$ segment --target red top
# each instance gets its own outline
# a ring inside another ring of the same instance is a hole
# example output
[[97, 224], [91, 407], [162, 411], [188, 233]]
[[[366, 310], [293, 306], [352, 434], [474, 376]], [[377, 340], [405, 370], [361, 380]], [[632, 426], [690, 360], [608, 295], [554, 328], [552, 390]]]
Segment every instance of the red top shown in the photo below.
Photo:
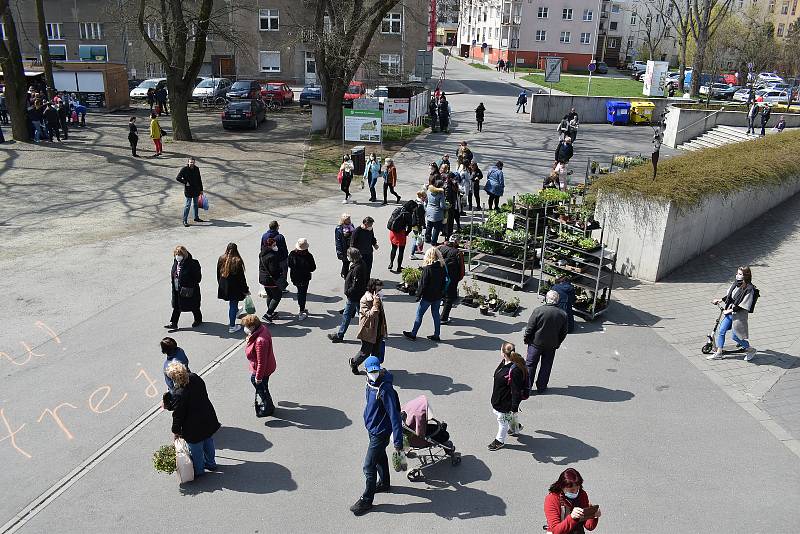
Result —
[[[550, 492], [546, 497], [544, 503], [544, 511], [547, 522], [548, 532], [554, 534], [570, 534], [581, 522], [574, 519], [570, 515], [572, 508], [568, 500], [560, 493], [554, 493]], [[581, 489], [577, 499], [577, 506], [581, 508], [589, 507], [590, 503], [587, 493]], [[590, 531], [595, 529], [598, 522], [598, 518], [592, 518], [583, 522], [584, 528]], [[564, 519], [561, 519], [561, 504], [565, 506]]]
[[246, 346], [245, 353], [250, 365], [251, 374], [254, 374], [257, 380], [261, 380], [266, 377], [270, 376], [276, 369], [276, 360], [274, 355], [271, 334], [266, 326], [263, 324], [248, 337]]

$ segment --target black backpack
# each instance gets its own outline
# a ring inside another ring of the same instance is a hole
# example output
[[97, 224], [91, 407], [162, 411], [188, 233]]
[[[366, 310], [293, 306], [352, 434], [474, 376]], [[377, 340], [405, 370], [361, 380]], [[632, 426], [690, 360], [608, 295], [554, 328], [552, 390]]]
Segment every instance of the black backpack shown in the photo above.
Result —
[[391, 231], [396, 232], [403, 231], [407, 225], [405, 212], [403, 210], [403, 206], [395, 208], [396, 209], [391, 214], [387, 223], [387, 229]]
[[755, 309], [756, 304], [760, 296], [760, 292], [758, 288], [755, 286], [753, 286], [753, 292], [751, 308], [750, 307], [749, 313], [753, 313]]
[[[518, 365], [512, 364], [506, 376], [507, 383], [511, 388], [512, 382], [512, 373], [514, 369]], [[527, 387], [523, 387], [520, 393], [521, 400], [525, 400], [529, 399], [530, 391]]]

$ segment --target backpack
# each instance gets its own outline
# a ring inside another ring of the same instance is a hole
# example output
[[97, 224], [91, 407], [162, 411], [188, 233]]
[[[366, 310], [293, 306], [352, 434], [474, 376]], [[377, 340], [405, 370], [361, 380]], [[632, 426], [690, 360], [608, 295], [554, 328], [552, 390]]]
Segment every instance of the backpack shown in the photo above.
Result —
[[[511, 388], [512, 382], [512, 373], [515, 367], [517, 367], [516, 364], [512, 364], [506, 376], [507, 383]], [[530, 395], [530, 390], [524, 386], [521, 391], [521, 400], [527, 400]]]
[[755, 309], [756, 304], [760, 296], [760, 292], [758, 288], [757, 287], [753, 285], [753, 290], [752, 303], [749, 313], [753, 313]]
[[391, 231], [396, 232], [403, 231], [406, 227], [406, 219], [404, 211], [402, 206], [396, 208], [391, 214], [387, 223], [387, 229]]

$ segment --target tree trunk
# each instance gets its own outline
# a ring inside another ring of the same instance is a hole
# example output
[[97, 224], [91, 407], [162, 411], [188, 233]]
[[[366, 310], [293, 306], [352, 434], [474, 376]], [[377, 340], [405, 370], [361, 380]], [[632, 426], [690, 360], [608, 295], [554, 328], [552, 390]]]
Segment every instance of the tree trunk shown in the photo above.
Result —
[[680, 50], [680, 59], [679, 70], [680, 74], [679, 79], [679, 90], [682, 96], [685, 92], [685, 83], [686, 61], [686, 54], [687, 40], [688, 39], [684, 38], [681, 45]]
[[188, 117], [189, 90], [185, 83], [181, 80], [175, 80], [169, 88], [169, 100], [171, 120], [173, 129], [172, 138], [177, 141], [192, 141], [193, 139]]
[[704, 67], [707, 42], [707, 36], [702, 34], [701, 34], [696, 42], [696, 50], [693, 62], [693, 69], [691, 82], [690, 95], [691, 98], [696, 98], [699, 93], [699, 88], [701, 84], [701, 79]]
[[6, 39], [0, 42], [0, 63], [5, 76], [5, 88], [4, 92], [7, 106], [12, 123], [12, 138], [17, 141], [28, 142], [30, 137], [27, 114], [27, 87], [15, 23], [12, 12], [8, 4], [8, 0], [0, 1], [0, 13], [2, 17]]
[[342, 104], [346, 87], [340, 87], [341, 83], [335, 83], [336, 87], [332, 88], [326, 101], [326, 115], [327, 119], [326, 136], [329, 139], [341, 139], [343, 136], [343, 106]]
[[37, 21], [41, 56], [44, 69], [48, 100], [52, 100], [55, 95], [55, 86], [52, 67], [52, 62], [50, 57], [48, 35], [47, 37], [43, 0], [36, 0]]

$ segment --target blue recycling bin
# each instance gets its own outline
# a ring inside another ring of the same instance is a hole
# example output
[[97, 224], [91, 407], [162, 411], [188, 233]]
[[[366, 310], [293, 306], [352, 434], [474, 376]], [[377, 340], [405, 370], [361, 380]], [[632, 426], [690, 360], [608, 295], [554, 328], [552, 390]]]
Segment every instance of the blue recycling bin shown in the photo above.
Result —
[[607, 103], [607, 120], [613, 124], [628, 124], [629, 122], [630, 110], [631, 106], [629, 102], [621, 101], [615, 101], [609, 100]]

